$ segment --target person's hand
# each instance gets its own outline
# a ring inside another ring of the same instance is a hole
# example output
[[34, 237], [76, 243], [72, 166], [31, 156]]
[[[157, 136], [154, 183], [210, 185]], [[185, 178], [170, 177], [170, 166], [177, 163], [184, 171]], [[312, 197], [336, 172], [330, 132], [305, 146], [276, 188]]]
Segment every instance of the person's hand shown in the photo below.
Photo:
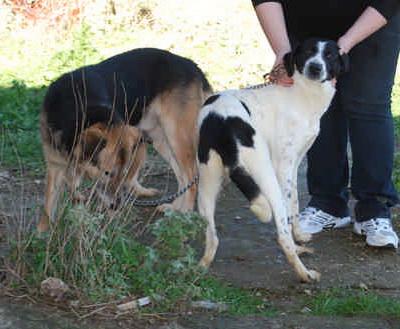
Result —
[[289, 77], [284, 66], [283, 62], [283, 58], [284, 54], [283, 53], [281, 54], [277, 54], [275, 62], [271, 71], [269, 74], [269, 78], [272, 82], [285, 87], [289, 87], [293, 85], [293, 78]]
[[339, 47], [339, 52], [342, 56], [343, 53], [348, 54], [354, 45], [353, 44], [350, 39], [345, 36], [347, 35], [344, 35], [338, 39], [337, 43]]

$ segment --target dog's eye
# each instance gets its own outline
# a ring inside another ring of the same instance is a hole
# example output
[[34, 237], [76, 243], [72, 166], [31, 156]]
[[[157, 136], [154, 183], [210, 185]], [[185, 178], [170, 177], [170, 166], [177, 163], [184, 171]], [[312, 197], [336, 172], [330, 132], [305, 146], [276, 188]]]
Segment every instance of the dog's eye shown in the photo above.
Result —
[[108, 175], [109, 177], [110, 173], [109, 171], [105, 171], [104, 173], [107, 177]]
[[325, 55], [327, 59], [333, 58], [332, 57], [332, 53], [331, 52], [327, 52]]

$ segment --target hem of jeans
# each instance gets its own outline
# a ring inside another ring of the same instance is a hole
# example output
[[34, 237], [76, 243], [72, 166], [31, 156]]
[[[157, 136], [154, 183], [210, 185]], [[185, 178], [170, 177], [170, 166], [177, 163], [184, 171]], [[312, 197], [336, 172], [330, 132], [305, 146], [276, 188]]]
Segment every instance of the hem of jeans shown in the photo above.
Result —
[[349, 209], [344, 209], [346, 210], [336, 208], [334, 207], [330, 207], [323, 203], [316, 200], [311, 200], [308, 204], [309, 207], [313, 207], [317, 209], [321, 210], [333, 216], [338, 217], [344, 218], [345, 217], [350, 217], [350, 213]]

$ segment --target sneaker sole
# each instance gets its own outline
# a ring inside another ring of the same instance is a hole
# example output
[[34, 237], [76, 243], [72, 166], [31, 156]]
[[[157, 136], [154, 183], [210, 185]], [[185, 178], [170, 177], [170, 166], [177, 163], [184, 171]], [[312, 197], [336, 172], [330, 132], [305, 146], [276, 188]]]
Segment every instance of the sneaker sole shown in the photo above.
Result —
[[341, 229], [346, 227], [350, 225], [351, 223], [351, 218], [349, 217], [345, 217], [332, 223], [328, 225], [323, 226], [320, 230], [311, 230], [303, 229], [300, 224], [301, 231], [308, 234], [317, 234], [323, 231], [328, 231], [336, 229]]
[[[397, 245], [395, 242], [391, 242], [384, 244], [377, 244], [371, 243], [366, 240], [365, 243], [366, 241], [367, 246], [374, 248], [389, 249], [397, 249], [398, 247], [398, 242], [397, 240]], [[362, 237], [366, 237], [366, 234], [356, 229], [356, 227], [354, 227], [353, 232], [354, 234], [359, 236]]]

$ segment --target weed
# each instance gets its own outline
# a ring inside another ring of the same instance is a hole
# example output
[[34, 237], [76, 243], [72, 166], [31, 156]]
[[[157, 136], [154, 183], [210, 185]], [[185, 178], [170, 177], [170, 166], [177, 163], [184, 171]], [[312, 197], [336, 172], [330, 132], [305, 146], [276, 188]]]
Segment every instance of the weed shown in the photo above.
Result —
[[386, 297], [379, 296], [372, 292], [357, 291], [334, 289], [322, 293], [312, 298], [308, 306], [314, 315], [345, 316], [355, 316], [359, 315], [378, 316], [387, 316], [400, 317], [400, 301]]

